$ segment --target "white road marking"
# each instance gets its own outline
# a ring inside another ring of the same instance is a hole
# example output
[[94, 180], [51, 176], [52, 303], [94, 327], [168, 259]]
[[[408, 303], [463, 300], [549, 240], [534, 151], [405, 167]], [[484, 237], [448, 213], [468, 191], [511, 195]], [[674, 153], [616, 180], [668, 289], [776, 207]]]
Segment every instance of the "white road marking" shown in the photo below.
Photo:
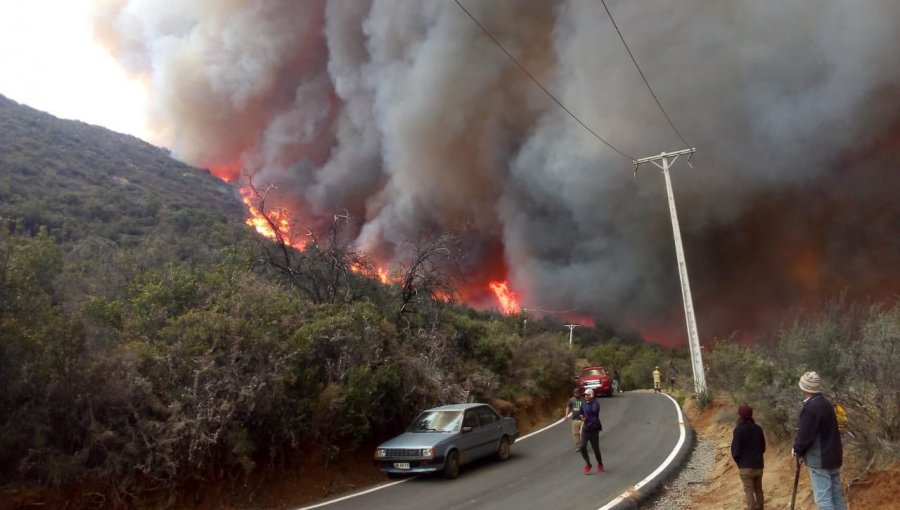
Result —
[[648, 483], [661, 473], [667, 466], [673, 462], [675, 457], [686, 439], [686, 431], [683, 414], [680, 407], [675, 399], [666, 393], [662, 394], [670, 399], [675, 406], [677, 412], [680, 431], [679, 439], [675, 446], [663, 463], [646, 477], [630, 488], [630, 489], [597, 510], [609, 510], [619, 503], [623, 501]]
[[350, 494], [336, 499], [321, 503], [296, 509], [297, 510], [306, 510], [318, 508], [330, 505], [342, 501], [360, 496], [402, 483], [404, 483], [412, 478], [404, 479], [382, 485], [377, 486], [370, 489], [355, 493]]
[[516, 442], [520, 441], [549, 429], [565, 421], [565, 417], [541, 429], [532, 432], [528, 434], [517, 439]]

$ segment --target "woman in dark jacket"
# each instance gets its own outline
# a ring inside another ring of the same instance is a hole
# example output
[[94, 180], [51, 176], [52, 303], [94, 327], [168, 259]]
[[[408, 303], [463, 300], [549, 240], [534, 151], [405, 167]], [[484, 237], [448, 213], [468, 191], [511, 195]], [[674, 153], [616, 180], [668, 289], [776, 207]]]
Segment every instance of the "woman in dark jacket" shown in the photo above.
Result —
[[590, 460], [587, 450], [587, 444], [590, 443], [594, 452], [597, 463], [596, 469], [598, 473], [604, 472], [604, 468], [601, 453], [599, 446], [599, 433], [602, 429], [602, 426], [599, 415], [599, 404], [594, 398], [594, 390], [588, 389], [584, 393], [585, 401], [582, 402], [580, 410], [581, 419], [583, 420], [580, 452], [585, 462], [583, 472], [585, 475], [590, 474], [592, 466]]
[[763, 476], [764, 461], [763, 457], [766, 447], [765, 437], [760, 426], [756, 424], [752, 417], [752, 408], [745, 404], [739, 407], [738, 412], [739, 418], [733, 433], [733, 438], [731, 446], [731, 453], [738, 466], [745, 494], [746, 506], [747, 510], [763, 510], [763, 505], [762, 476]]

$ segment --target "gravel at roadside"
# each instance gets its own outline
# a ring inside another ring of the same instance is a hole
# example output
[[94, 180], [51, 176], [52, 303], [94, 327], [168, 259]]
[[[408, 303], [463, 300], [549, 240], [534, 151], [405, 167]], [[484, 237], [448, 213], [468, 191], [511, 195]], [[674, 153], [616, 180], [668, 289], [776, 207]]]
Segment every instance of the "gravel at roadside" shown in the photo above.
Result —
[[660, 494], [654, 499], [641, 506], [645, 510], [662, 510], [689, 509], [692, 495], [701, 487], [708, 483], [715, 464], [716, 452], [711, 441], [697, 434], [695, 445], [688, 461], [676, 477], [664, 486]]

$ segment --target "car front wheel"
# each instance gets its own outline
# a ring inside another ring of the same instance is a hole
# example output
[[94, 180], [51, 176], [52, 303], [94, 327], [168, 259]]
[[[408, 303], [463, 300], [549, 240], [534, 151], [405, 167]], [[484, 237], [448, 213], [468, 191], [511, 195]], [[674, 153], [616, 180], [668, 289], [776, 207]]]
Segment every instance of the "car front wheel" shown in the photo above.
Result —
[[454, 479], [458, 477], [459, 473], [459, 455], [457, 451], [453, 450], [447, 454], [447, 457], [445, 461], [443, 472], [444, 476], [449, 479]]
[[497, 452], [497, 456], [500, 461], [504, 461], [508, 459], [510, 455], [510, 445], [509, 440], [507, 436], [503, 436], [500, 441]]

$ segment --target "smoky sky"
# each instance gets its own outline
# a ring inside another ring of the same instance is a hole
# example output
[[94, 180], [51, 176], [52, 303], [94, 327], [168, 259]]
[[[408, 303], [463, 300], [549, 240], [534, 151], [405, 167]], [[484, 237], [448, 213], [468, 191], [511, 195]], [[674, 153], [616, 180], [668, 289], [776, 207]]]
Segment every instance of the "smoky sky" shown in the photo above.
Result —
[[[631, 159], [686, 148], [650, 95], [599, 1], [461, 0], [463, 4], [541, 84], [586, 125], [626, 155], [615, 152], [576, 122], [527, 76], [452, 0], [218, 1], [125, 0], [98, 3], [94, 30], [128, 69], [150, 83], [154, 122], [177, 157], [234, 181], [277, 186], [276, 200], [312, 226], [346, 209], [359, 221], [357, 244], [387, 265], [403, 258], [405, 242], [426, 232], [460, 232], [470, 245], [463, 266], [476, 290], [492, 279], [507, 278], [524, 306], [578, 310], [577, 315], [640, 331], [652, 340], [674, 344], [686, 337], [664, 181], [657, 167], [644, 165], [633, 175]], [[786, 309], [811, 305], [843, 292], [878, 300], [891, 299], [900, 290], [900, 183], [896, 163], [900, 149], [900, 4], [894, 0], [765, 2], [688, 0], [680, 1], [606, 2], [652, 88], [688, 145], [697, 148], [693, 169], [680, 158], [671, 171], [701, 337], [721, 336], [736, 330], [758, 335], [776, 329]], [[471, 304], [491, 306], [486, 293], [468, 292]]]

